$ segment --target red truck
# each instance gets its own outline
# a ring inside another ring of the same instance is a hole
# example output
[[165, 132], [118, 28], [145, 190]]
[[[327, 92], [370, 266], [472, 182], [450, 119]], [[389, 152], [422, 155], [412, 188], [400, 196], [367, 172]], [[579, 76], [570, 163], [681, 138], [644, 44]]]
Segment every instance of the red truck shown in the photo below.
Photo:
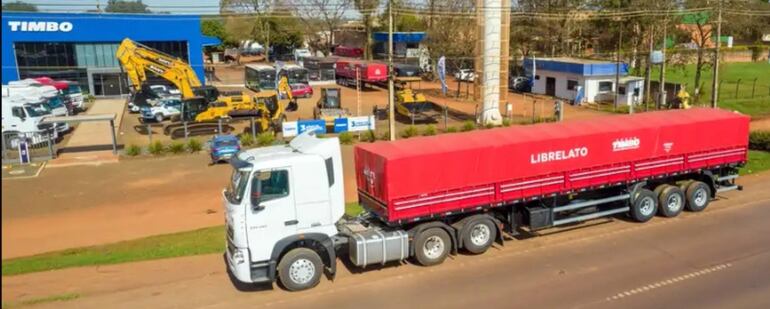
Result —
[[[675, 217], [684, 210], [702, 211], [719, 192], [741, 189], [736, 183], [738, 168], [747, 161], [749, 117], [717, 109], [691, 109], [604, 117], [589, 120], [513, 127], [357, 145], [354, 150], [356, 179], [359, 201], [368, 212], [354, 218], [343, 218], [344, 201], [340, 150], [336, 138], [318, 139], [303, 133], [288, 145], [244, 151], [232, 161], [234, 169], [233, 182], [225, 193], [228, 233], [227, 263], [235, 277], [244, 282], [270, 282], [277, 278], [289, 290], [306, 289], [318, 284], [322, 268], [332, 275], [336, 272], [336, 252], [346, 252], [352, 264], [360, 267], [404, 260], [411, 257], [420, 265], [429, 266], [442, 263], [448, 255], [462, 250], [474, 254], [482, 254], [496, 242], [503, 242], [502, 236], [580, 222], [606, 216], [623, 214], [638, 222], [647, 222], [655, 216]], [[238, 196], [252, 196], [247, 203]]]
[[364, 51], [362, 48], [353, 47], [345, 46], [340, 45], [340, 46], [335, 47], [334, 51], [334, 55], [342, 57], [359, 58], [363, 57]]
[[370, 61], [366, 61], [351, 59], [338, 59], [335, 66], [337, 84], [355, 87], [357, 78], [362, 88], [367, 85], [385, 82], [388, 78], [388, 70], [386, 64]]

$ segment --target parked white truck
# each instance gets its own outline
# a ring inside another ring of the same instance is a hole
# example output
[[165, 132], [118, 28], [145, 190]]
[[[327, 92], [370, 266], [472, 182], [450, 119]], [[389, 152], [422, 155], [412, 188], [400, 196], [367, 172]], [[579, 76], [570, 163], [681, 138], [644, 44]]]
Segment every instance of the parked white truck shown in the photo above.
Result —
[[39, 143], [57, 138], [58, 135], [52, 124], [41, 124], [44, 118], [52, 115], [51, 111], [46, 103], [46, 99], [39, 97], [29, 96], [11, 95], [8, 86], [2, 86], [2, 133], [7, 146], [12, 147], [16, 147], [18, 137], [24, 136], [30, 139], [33, 144]]
[[[53, 116], [68, 116], [68, 110], [62, 98], [61, 94], [55, 87], [41, 84], [33, 79], [24, 79], [26, 80], [14, 81], [9, 82], [7, 86], [10, 96], [14, 96], [28, 98], [43, 98], [50, 109]], [[65, 123], [56, 123], [56, 132], [63, 133], [67, 132], [70, 128], [69, 124]]]

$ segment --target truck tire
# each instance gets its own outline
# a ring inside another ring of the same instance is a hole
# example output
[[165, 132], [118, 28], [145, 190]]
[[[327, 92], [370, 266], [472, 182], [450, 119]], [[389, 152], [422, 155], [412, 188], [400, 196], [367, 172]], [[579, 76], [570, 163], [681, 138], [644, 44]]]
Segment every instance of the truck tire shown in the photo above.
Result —
[[708, 185], [704, 183], [699, 181], [695, 181], [690, 184], [687, 188], [686, 192], [686, 196], [687, 200], [686, 209], [692, 212], [699, 212], [705, 209], [708, 205], [710, 201], [711, 197], [711, 191]]
[[319, 255], [313, 250], [306, 248], [294, 248], [283, 256], [278, 265], [278, 274], [279, 282], [286, 290], [293, 291], [298, 291], [308, 289], [314, 287], [319, 283], [321, 274], [323, 270], [323, 263]]
[[680, 188], [675, 186], [667, 185], [661, 190], [658, 196], [658, 205], [659, 203], [658, 212], [660, 216], [667, 217], [675, 217], [681, 213], [684, 208], [685, 203], [685, 198], [684, 194]]
[[653, 218], [656, 213], [658, 204], [658, 200], [654, 192], [648, 189], [642, 189], [636, 192], [631, 202], [629, 213], [629, 216], [634, 220], [641, 223], [646, 222]]
[[431, 266], [440, 264], [447, 258], [452, 246], [451, 239], [447, 232], [441, 228], [435, 227], [420, 232], [415, 239], [414, 245], [415, 257], [418, 263], [423, 266]]
[[469, 252], [473, 254], [481, 254], [487, 251], [491, 247], [497, 236], [497, 231], [493, 222], [487, 219], [482, 219], [471, 222], [463, 227], [462, 237], [463, 247]]

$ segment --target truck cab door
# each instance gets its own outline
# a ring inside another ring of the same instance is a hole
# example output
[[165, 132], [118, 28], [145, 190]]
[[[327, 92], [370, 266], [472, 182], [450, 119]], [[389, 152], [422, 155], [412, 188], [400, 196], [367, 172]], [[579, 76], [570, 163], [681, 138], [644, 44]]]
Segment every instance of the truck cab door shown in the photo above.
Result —
[[296, 191], [290, 178], [291, 169], [287, 167], [264, 170], [254, 173], [251, 185], [251, 206], [248, 210], [246, 223], [248, 244], [251, 251], [251, 260], [255, 262], [268, 260], [276, 243], [282, 239], [297, 233], [298, 220], [296, 216], [294, 192]]

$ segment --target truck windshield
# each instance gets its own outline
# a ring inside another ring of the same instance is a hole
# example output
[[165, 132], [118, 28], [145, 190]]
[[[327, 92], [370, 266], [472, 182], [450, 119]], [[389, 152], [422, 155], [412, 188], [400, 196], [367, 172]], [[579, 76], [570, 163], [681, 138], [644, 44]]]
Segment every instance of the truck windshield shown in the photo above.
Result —
[[63, 103], [61, 99], [57, 96], [49, 99], [48, 100], [48, 104], [52, 109], [62, 107], [63, 105]]
[[46, 106], [42, 104], [32, 104], [24, 107], [28, 116], [31, 117], [39, 117], [51, 114], [50, 109]]
[[81, 89], [80, 86], [76, 85], [71, 85], [67, 88], [62, 90], [62, 92], [64, 95], [77, 94], [81, 93]]
[[249, 177], [249, 172], [246, 171], [234, 170], [229, 184], [225, 194], [230, 203], [239, 204], [242, 200]]

